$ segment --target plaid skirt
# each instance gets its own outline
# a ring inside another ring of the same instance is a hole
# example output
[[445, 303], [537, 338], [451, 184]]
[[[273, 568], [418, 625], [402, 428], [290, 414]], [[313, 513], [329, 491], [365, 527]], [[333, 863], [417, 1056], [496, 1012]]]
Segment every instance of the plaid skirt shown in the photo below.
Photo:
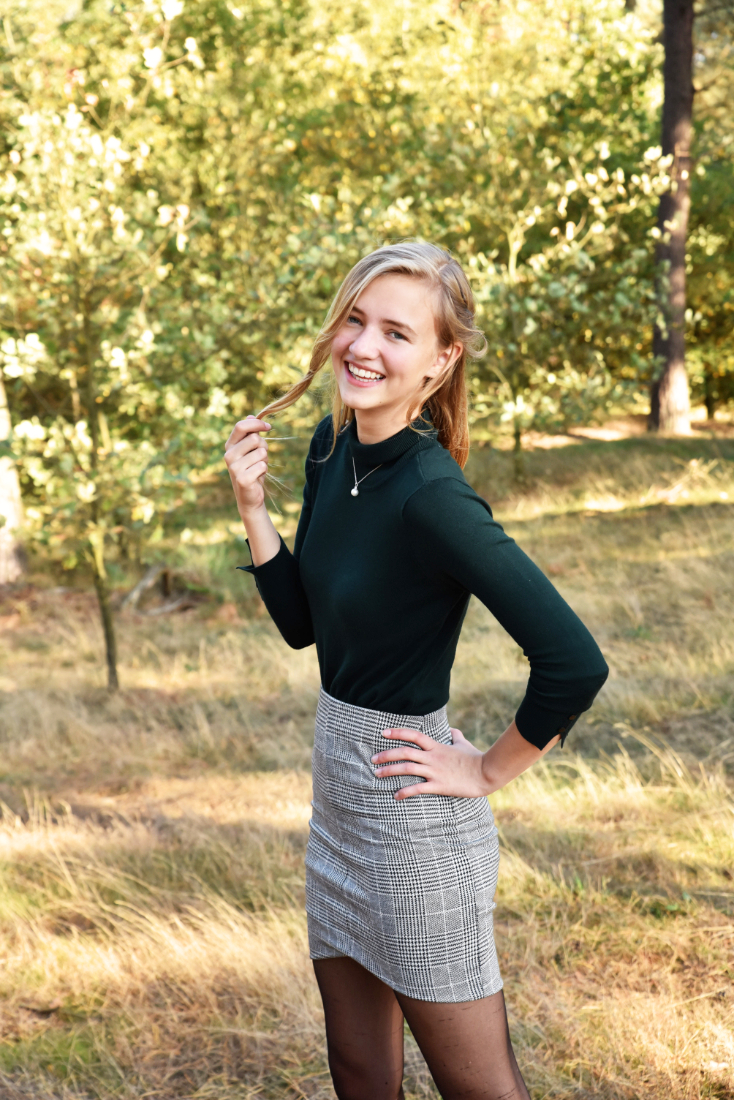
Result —
[[503, 988], [493, 936], [493, 910], [499, 863], [499, 845], [492, 812], [486, 799], [427, 795], [396, 801], [392, 795], [400, 787], [423, 780], [413, 776], [375, 777], [371, 757], [377, 752], [403, 743], [381, 737], [381, 730], [392, 727], [416, 728], [444, 745], [452, 742], [445, 708], [424, 716], [395, 715], [339, 702], [322, 690], [317, 712], [313, 758], [313, 808], [306, 860], [306, 896], [311, 959], [351, 957], [399, 993], [425, 1001], [454, 1002], [477, 1000]]

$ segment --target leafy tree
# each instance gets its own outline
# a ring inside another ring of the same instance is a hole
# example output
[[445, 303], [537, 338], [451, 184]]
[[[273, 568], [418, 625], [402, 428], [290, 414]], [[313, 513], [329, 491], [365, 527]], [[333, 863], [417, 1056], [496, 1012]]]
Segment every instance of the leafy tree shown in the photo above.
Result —
[[688, 241], [687, 308], [687, 366], [693, 395], [706, 405], [708, 416], [712, 419], [718, 406], [734, 402], [734, 198], [731, 187], [734, 134], [730, 105], [734, 94], [734, 6], [717, 0], [699, 3], [696, 12], [695, 136], [696, 162], [691, 181], [691, 208]]
[[[196, 45], [189, 39], [176, 62], [164, 63], [156, 46], [144, 48], [141, 56], [107, 57], [111, 79], [98, 73], [96, 83], [109, 97], [103, 106], [98, 91], [85, 91], [78, 107], [78, 89], [88, 87], [85, 70], [72, 69], [63, 88], [66, 105], [45, 102], [32, 88], [15, 116], [15, 132], [4, 175], [3, 326], [16, 334], [3, 344], [5, 369], [37, 399], [43, 413], [22, 421], [15, 427], [25, 473], [40, 495], [27, 514], [39, 540], [71, 567], [82, 553], [91, 567], [104, 628], [109, 687], [117, 688], [116, 649], [106, 564], [108, 541], [154, 533], [159, 514], [190, 494], [186, 482], [192, 447], [197, 455], [207, 442], [207, 429], [193, 429], [188, 394], [151, 354], [164, 329], [154, 320], [157, 291], [170, 273], [172, 249], [186, 249], [189, 209], [175, 180], [176, 193], [169, 206], [158, 189], [146, 185], [147, 163], [159, 142], [154, 111], [148, 104], [151, 90], [165, 83], [178, 61], [197, 63]], [[165, 0], [160, 27], [164, 43], [169, 41], [172, 19], [182, 10], [177, 0]], [[216, 404], [216, 390], [207, 395]]]
[[[493, 5], [341, 0], [244, 0], [231, 7], [218, 0], [134, 0], [119, 6], [91, 0], [68, 16], [68, 0], [14, 0], [5, 23], [9, 49], [1, 61], [0, 214], [0, 342], [31, 534], [66, 566], [89, 562], [107, 626], [109, 678], [114, 683], [114, 653], [107, 576], [110, 558], [146, 554], [179, 504], [202, 490], [218, 466], [228, 420], [257, 408], [301, 374], [316, 330], [340, 279], [360, 255], [384, 241], [414, 235], [441, 242], [461, 256], [474, 282], [490, 350], [472, 380], [476, 437], [534, 426], [555, 430], [600, 414], [647, 388], [654, 316], [655, 242], [650, 232], [657, 197], [669, 187], [670, 162], [656, 146], [661, 51], [656, 25], [616, 0], [571, 0], [561, 9], [549, 0], [499, 0]], [[729, 125], [724, 108], [711, 106], [693, 186], [691, 302], [697, 377], [717, 379], [711, 401], [726, 399], [719, 372], [729, 340], [731, 216], [723, 213], [732, 148], [720, 138]], [[317, 390], [283, 416], [298, 431], [310, 429], [325, 402]]]

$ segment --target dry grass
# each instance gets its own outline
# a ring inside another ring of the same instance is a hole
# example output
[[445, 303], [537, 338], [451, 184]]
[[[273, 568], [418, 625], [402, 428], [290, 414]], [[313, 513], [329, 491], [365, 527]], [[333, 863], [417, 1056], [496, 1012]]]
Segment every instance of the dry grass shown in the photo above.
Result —
[[[333, 1097], [326, 1071], [319, 1007], [306, 951], [302, 867], [309, 811], [308, 753], [318, 680], [313, 653], [290, 653], [249, 599], [202, 607], [168, 620], [131, 615], [121, 621], [123, 691], [113, 700], [103, 691], [99, 632], [90, 593], [35, 585], [8, 595], [0, 614], [2, 656], [0, 876], [0, 1098], [18, 1098], [310, 1098]], [[594, 712], [575, 729], [571, 746], [493, 799], [504, 850], [496, 925], [514, 1039], [533, 1097], [674, 1100], [734, 1097], [734, 807], [729, 769], [734, 753], [732, 601], [734, 586], [734, 504], [733, 444], [717, 440], [652, 445], [645, 439], [575, 446], [528, 455], [530, 483], [520, 495], [508, 483], [509, 456], [479, 451], [472, 473], [512, 532], [553, 577], [599, 637], [614, 673]], [[481, 744], [495, 737], [522, 693], [524, 662], [483, 608], [470, 609], [453, 687], [452, 720]], [[435, 1096], [420, 1057], [409, 1042], [407, 1092], [411, 1098]], [[602, 489], [617, 501], [613, 512], [597, 507]], [[688, 477], [686, 499], [674, 478]]]

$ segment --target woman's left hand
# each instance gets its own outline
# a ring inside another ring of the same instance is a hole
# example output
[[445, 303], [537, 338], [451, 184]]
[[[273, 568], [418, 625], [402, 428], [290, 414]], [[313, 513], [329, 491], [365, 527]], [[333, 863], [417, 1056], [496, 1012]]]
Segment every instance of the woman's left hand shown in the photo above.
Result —
[[469, 742], [458, 729], [451, 728], [452, 745], [441, 744], [415, 729], [394, 728], [383, 730], [383, 736], [411, 743], [411, 747], [402, 746], [382, 751], [371, 758], [378, 778], [399, 775], [420, 776], [425, 782], [408, 785], [397, 791], [394, 797], [398, 800], [416, 795], [433, 794], [461, 797], [486, 797], [492, 790], [492, 785], [484, 776], [482, 767], [483, 753]]

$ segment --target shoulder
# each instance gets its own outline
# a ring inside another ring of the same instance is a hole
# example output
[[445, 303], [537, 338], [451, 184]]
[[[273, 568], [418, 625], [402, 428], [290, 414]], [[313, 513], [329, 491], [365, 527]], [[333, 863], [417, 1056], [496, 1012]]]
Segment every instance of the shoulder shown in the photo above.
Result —
[[455, 481], [459, 483], [467, 484], [464, 474], [461, 468], [448, 451], [434, 438], [430, 446], [422, 447], [417, 453], [421, 484], [427, 484], [435, 481], [444, 480]]
[[326, 445], [330, 449], [333, 438], [332, 415], [328, 414], [318, 424], [312, 438], [310, 449], [318, 451], [320, 453]]
[[447, 450], [438, 444], [419, 452], [418, 461], [420, 476], [416, 481], [414, 491], [409, 499], [415, 507], [429, 501], [436, 503], [466, 502], [491, 512], [488, 502], [481, 497], [468, 482], [462, 469]]
[[315, 465], [327, 458], [331, 451], [333, 440], [332, 415], [330, 414], [323, 418], [317, 426], [310, 443], [306, 465], [307, 474], [313, 472]]
[[477, 493], [468, 482], [461, 468], [446, 449], [440, 445], [421, 450], [416, 457], [416, 473], [411, 490], [404, 500], [402, 509], [403, 519], [411, 526], [423, 531], [451, 524], [462, 526], [484, 520], [492, 520], [492, 511], [488, 502]]

